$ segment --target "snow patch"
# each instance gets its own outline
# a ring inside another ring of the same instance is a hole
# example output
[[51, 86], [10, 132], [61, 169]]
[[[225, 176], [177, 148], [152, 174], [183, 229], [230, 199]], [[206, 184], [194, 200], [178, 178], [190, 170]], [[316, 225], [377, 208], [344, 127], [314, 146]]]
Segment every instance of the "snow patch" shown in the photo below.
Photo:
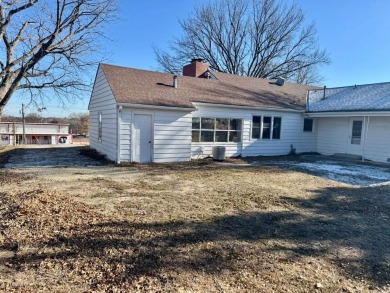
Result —
[[314, 163], [297, 163], [297, 167], [303, 168], [309, 171], [320, 172], [322, 176], [331, 180], [337, 181], [353, 185], [367, 186], [382, 185], [386, 185], [390, 184], [390, 173], [388, 169], [379, 167], [375, 167], [358, 165], [344, 165], [334, 164], [326, 162], [318, 162]]

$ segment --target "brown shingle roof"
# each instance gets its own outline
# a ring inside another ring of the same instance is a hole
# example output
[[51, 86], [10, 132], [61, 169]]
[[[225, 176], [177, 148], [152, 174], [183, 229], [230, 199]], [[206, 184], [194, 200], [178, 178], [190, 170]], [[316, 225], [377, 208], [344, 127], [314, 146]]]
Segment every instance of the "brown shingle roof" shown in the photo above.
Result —
[[105, 64], [100, 64], [101, 68], [105, 75], [111, 88], [117, 102], [122, 103], [140, 104], [162, 106], [193, 108], [192, 102], [197, 102], [256, 107], [288, 109], [294, 109], [299, 110], [303, 109], [306, 101], [306, 94], [308, 89], [313, 89], [316, 87], [290, 83], [286, 82], [283, 86], [273, 85], [271, 80], [256, 78], [244, 77], [225, 73], [211, 72], [218, 79], [208, 79], [183, 76], [178, 76], [178, 84], [177, 88], [173, 88], [173, 75], [164, 73], [122, 67]]

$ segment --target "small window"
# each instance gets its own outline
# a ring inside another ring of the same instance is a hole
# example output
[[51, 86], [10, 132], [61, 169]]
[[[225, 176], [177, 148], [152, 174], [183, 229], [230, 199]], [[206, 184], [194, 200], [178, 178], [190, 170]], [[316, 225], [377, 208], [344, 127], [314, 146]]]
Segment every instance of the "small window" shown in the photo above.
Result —
[[102, 112], [98, 112], [98, 140], [101, 141], [102, 141]]
[[313, 119], [304, 119], [304, 124], [303, 131], [306, 132], [312, 132], [313, 130]]

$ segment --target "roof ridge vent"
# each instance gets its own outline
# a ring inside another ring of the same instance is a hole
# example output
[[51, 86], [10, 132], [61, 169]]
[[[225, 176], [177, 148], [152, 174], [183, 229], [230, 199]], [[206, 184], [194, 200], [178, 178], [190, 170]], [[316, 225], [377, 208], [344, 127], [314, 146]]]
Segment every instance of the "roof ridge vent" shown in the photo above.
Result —
[[281, 77], [279, 77], [279, 79], [278, 77], [275, 83], [275, 84], [279, 86], [283, 86], [285, 82], [285, 79]]

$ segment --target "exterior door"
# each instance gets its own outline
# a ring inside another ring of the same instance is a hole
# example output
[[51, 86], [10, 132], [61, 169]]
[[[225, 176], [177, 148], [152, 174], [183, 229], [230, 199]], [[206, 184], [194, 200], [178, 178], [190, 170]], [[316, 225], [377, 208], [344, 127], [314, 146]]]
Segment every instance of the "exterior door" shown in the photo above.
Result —
[[133, 133], [133, 161], [137, 162], [146, 163], [152, 161], [152, 116], [143, 114], [134, 114]]
[[347, 149], [348, 153], [348, 154], [361, 155], [362, 155], [362, 148], [364, 137], [363, 135], [364, 131], [363, 132], [364, 126], [364, 122], [362, 118], [350, 118], [349, 137], [349, 141]]

